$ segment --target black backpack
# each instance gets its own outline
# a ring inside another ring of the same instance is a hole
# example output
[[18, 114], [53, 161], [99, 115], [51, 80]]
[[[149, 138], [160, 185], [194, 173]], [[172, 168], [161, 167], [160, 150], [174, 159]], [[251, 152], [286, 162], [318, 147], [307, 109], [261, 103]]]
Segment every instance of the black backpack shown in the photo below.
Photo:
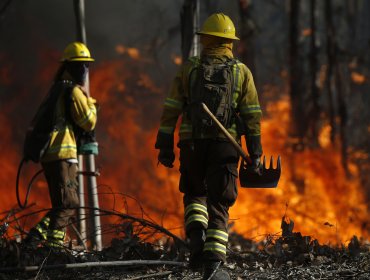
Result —
[[61, 124], [59, 122], [65, 122], [65, 120], [55, 120], [55, 113], [58, 99], [60, 95], [72, 90], [73, 86], [72, 82], [64, 80], [58, 81], [53, 84], [45, 98], [38, 109], [27, 131], [23, 148], [23, 156], [26, 161], [31, 160], [36, 163], [38, 163], [45, 153], [50, 143], [52, 131]]
[[188, 111], [192, 124], [193, 130], [193, 137], [197, 137], [202, 135], [213, 136], [218, 135], [218, 130], [209, 116], [201, 108], [200, 103], [205, 103], [210, 110], [226, 129], [231, 126], [234, 115], [234, 109], [232, 106], [234, 87], [234, 82], [233, 67], [238, 61], [234, 59], [230, 59], [210, 57], [202, 57], [198, 66], [195, 67], [190, 74], [189, 80], [192, 79], [191, 75], [195, 75], [195, 81], [191, 83], [190, 88]]

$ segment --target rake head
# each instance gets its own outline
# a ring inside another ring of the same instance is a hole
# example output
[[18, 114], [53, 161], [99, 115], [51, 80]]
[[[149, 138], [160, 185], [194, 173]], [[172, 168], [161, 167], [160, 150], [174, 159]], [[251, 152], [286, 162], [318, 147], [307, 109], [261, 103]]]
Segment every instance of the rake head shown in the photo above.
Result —
[[281, 159], [279, 155], [278, 157], [276, 167], [277, 168], [273, 168], [274, 164], [273, 157], [270, 158], [269, 168], [266, 168], [266, 157], [264, 156], [262, 165], [261, 170], [261, 175], [257, 174], [251, 170], [252, 168], [244, 161], [242, 161], [240, 167], [239, 172], [239, 176], [241, 187], [248, 188], [276, 188], [281, 174]]

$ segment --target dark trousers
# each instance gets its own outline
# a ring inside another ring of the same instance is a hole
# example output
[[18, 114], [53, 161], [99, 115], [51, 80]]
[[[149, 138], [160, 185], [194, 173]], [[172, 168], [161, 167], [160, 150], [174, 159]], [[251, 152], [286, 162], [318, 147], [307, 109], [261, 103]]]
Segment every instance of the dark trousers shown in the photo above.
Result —
[[69, 220], [74, 214], [75, 210], [69, 208], [74, 208], [79, 206], [77, 172], [78, 167], [76, 163], [71, 163], [64, 160], [49, 162], [42, 164], [48, 185], [52, 208], [46, 215], [50, 218], [49, 231], [57, 230], [60, 231], [64, 231], [69, 222]]
[[223, 139], [199, 139], [201, 140], [183, 141], [179, 143], [180, 151], [180, 170], [181, 174], [180, 183], [180, 191], [184, 193], [183, 199], [185, 211], [185, 225], [187, 236], [190, 236], [190, 232], [195, 229], [203, 229], [207, 232], [203, 256], [205, 260], [217, 260], [225, 261], [226, 257], [226, 252], [229, 212], [228, 214], [229, 207], [233, 205], [237, 197], [237, 188], [236, 179], [238, 175], [237, 169], [238, 165], [239, 157], [235, 149], [230, 143]]

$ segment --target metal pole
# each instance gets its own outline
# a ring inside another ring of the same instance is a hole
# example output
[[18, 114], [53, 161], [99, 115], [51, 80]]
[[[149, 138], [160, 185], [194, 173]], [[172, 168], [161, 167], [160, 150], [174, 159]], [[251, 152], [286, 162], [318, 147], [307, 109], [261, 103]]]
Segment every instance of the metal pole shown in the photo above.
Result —
[[[78, 178], [78, 190], [80, 206], [78, 209], [78, 213], [77, 217], [78, 221], [78, 229], [82, 240], [78, 241], [80, 245], [86, 245], [87, 236], [86, 231], [87, 233], [86, 226], [86, 220], [85, 201], [84, 181], [84, 177], [83, 174], [79, 173]], [[83, 162], [84, 158], [82, 155], [78, 155], [78, 165], [79, 171], [83, 171], [84, 166]], [[82, 241], [84, 244], [81, 244]]]
[[200, 54], [200, 40], [199, 36], [195, 34], [200, 28], [200, 1], [198, 0], [194, 0], [194, 5], [195, 5], [193, 17], [193, 39], [192, 48], [190, 54], [190, 56], [199, 56]]
[[[102, 249], [101, 229], [100, 214], [98, 210], [91, 210], [90, 213], [91, 226], [89, 232], [91, 244], [92, 249], [99, 251], [103, 250]], [[74, 4], [77, 26], [77, 39], [86, 45], [86, 29], [85, 25], [84, 0], [74, 0]], [[89, 205], [94, 209], [99, 209], [99, 203], [97, 191], [97, 186], [96, 177], [89, 175], [88, 178], [88, 185]], [[95, 173], [95, 158], [93, 154], [86, 156], [86, 171], [89, 172]], [[89, 76], [87, 75], [85, 86], [86, 90], [89, 96]]]
[[[99, 210], [90, 210], [90, 216], [91, 224], [90, 233], [92, 244], [92, 248], [95, 250], [100, 251], [102, 250], [101, 227], [100, 214]], [[95, 209], [99, 209], [99, 200], [97, 186], [96, 176], [91, 176], [91, 174], [88, 178], [88, 186], [89, 186], [88, 190], [89, 204]], [[95, 161], [95, 156], [92, 154], [86, 156], [86, 172], [96, 172]]]

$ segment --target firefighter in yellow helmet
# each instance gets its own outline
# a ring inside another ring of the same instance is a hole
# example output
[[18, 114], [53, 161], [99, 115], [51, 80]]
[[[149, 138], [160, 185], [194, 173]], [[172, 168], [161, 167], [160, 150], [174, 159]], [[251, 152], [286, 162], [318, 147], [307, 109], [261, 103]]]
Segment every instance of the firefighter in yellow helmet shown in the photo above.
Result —
[[179, 129], [180, 167], [181, 176], [179, 186], [180, 190], [183, 194], [185, 228], [191, 250], [190, 265], [195, 268], [202, 262], [204, 267], [203, 279], [208, 279], [215, 272], [211, 279], [230, 279], [228, 273], [218, 268], [226, 259], [228, 232], [229, 207], [233, 205], [237, 197], [237, 189], [236, 180], [238, 175], [237, 171], [239, 156], [234, 148], [218, 130], [212, 122], [201, 110], [199, 104], [204, 102], [234, 137], [238, 142], [243, 134], [245, 137], [254, 172], [260, 173], [260, 158], [262, 154], [260, 126], [261, 110], [251, 71], [244, 64], [233, 57], [233, 41], [238, 39], [235, 34], [235, 27], [230, 18], [222, 13], [210, 15], [199, 32], [202, 49], [200, 57], [192, 57], [185, 61], [175, 77], [168, 95], [165, 100], [155, 147], [159, 150], [158, 161], [167, 167], [173, 167], [174, 156], [174, 132], [178, 118], [182, 114], [182, 121]]
[[[43, 126], [43, 122], [49, 121], [40, 117], [45, 110], [52, 112], [51, 119], [52, 131], [50, 132], [48, 144], [40, 159], [48, 185], [52, 208], [38, 224], [30, 230], [25, 243], [32, 246], [36, 246], [42, 241], [47, 240], [47, 245], [60, 248], [63, 244], [69, 219], [74, 215], [74, 208], [79, 206], [79, 202], [77, 190], [78, 185], [77, 178], [77, 153], [81, 152], [78, 144], [83, 133], [95, 130], [97, 118], [96, 100], [88, 96], [84, 88], [90, 62], [94, 61], [88, 49], [83, 43], [73, 42], [66, 47], [61, 60], [61, 64], [48, 95], [39, 109], [33, 121], [33, 125]], [[36, 149], [36, 144], [33, 148], [31, 142], [31, 147], [27, 147], [28, 150]], [[96, 153], [97, 149], [91, 152]]]

